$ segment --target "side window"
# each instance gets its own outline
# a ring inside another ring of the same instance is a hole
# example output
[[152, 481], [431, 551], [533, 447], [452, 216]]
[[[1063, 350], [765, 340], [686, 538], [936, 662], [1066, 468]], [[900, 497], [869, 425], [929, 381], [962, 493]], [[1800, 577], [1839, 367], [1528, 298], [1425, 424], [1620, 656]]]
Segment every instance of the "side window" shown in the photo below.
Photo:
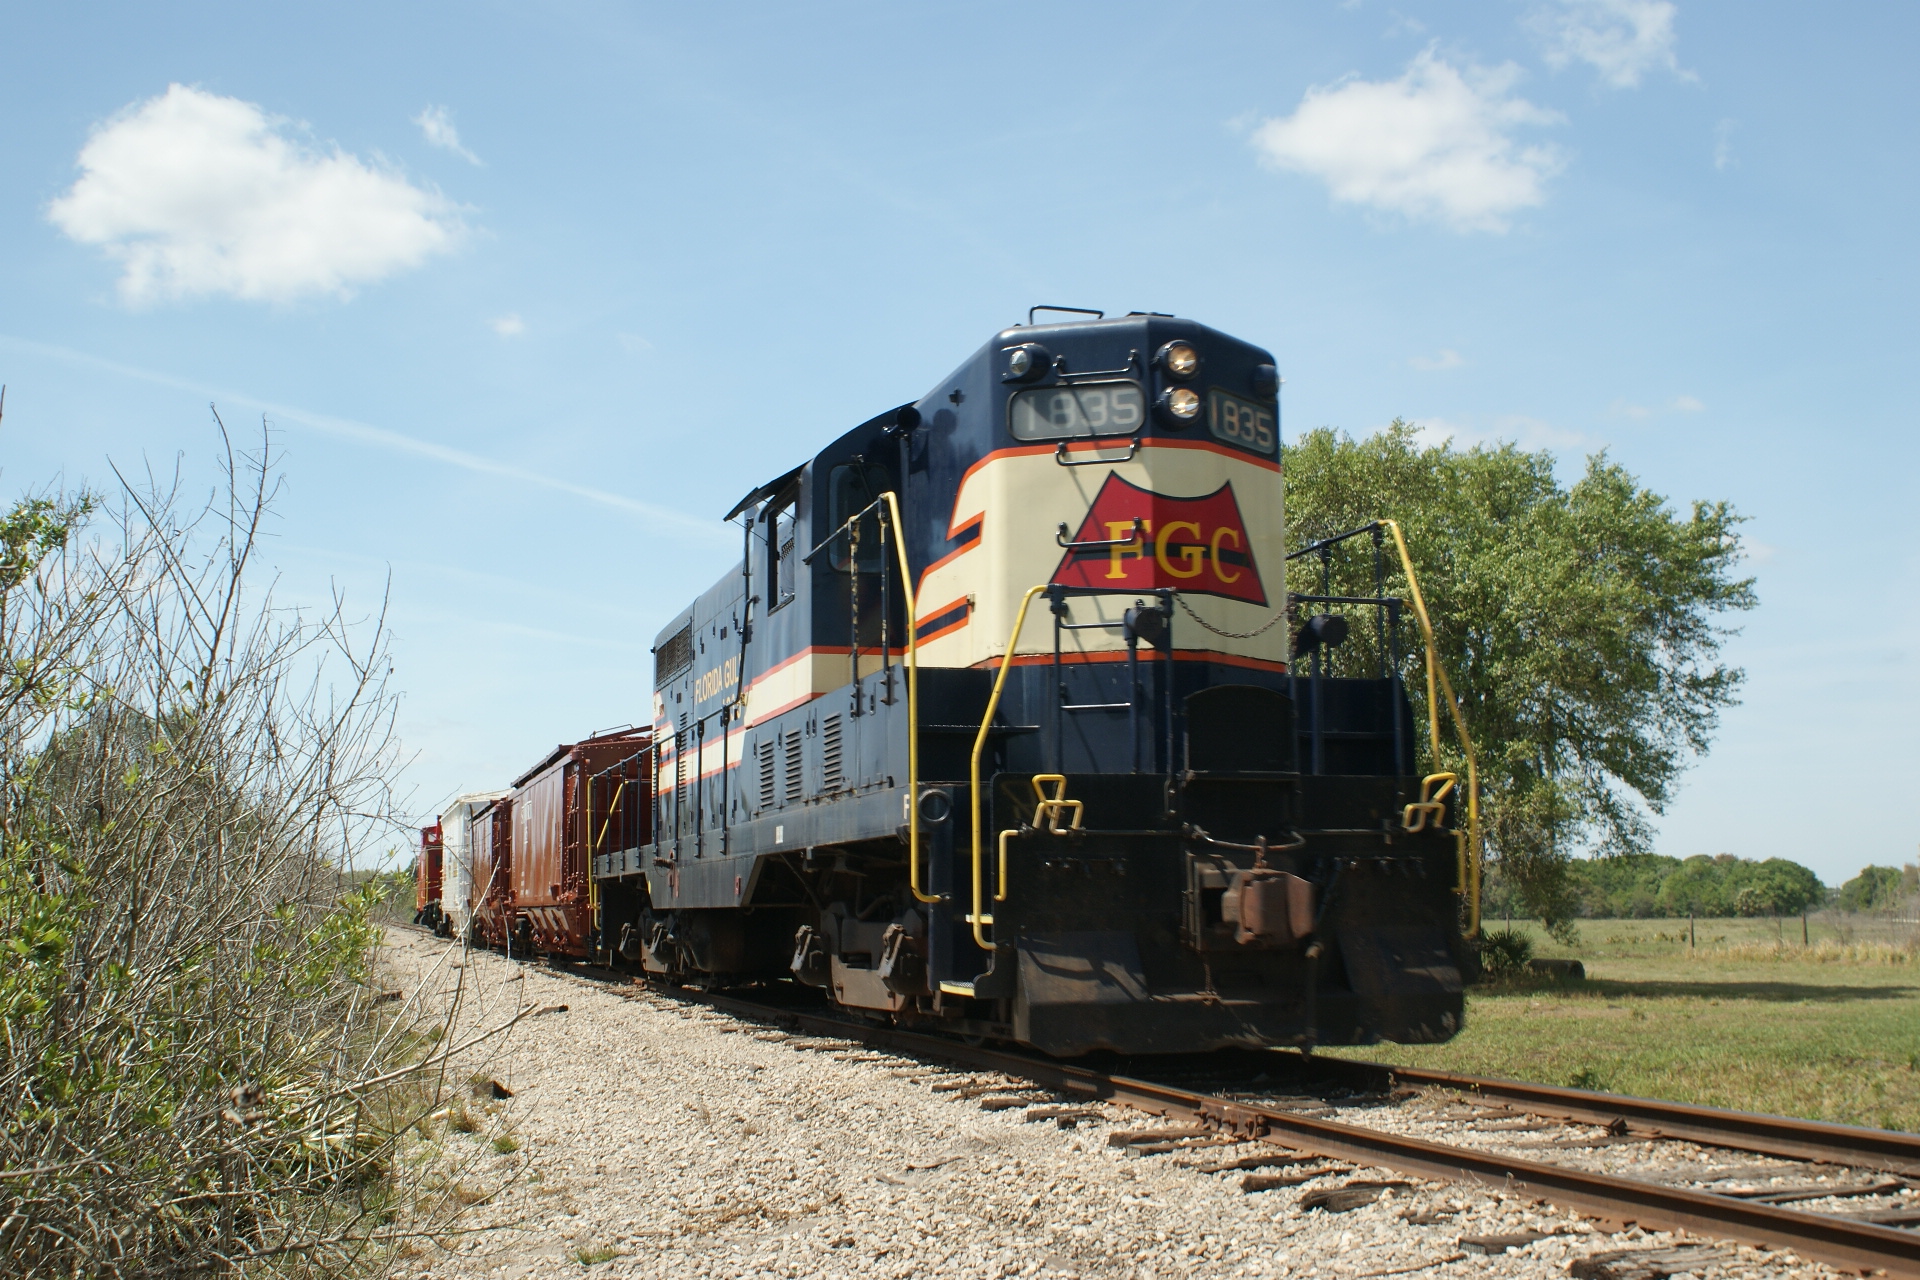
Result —
[[770, 503], [763, 516], [767, 546], [769, 609], [777, 609], [795, 596], [799, 565], [797, 539], [798, 487], [781, 494]]
[[[829, 532], [836, 531], [854, 515], [871, 505], [892, 484], [883, 468], [857, 462], [834, 467], [829, 475]], [[880, 567], [879, 519], [876, 512], [870, 513], [858, 523], [859, 572], [877, 572]], [[829, 553], [830, 563], [837, 572], [848, 572], [852, 562], [853, 541], [850, 532], [836, 537]]]

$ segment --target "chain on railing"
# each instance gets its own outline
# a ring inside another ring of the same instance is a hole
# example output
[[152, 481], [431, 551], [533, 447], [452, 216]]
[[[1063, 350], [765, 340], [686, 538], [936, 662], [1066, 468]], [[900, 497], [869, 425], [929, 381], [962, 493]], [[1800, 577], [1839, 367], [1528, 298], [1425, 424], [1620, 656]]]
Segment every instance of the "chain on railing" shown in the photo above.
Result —
[[1287, 611], [1283, 608], [1277, 610], [1274, 617], [1255, 630], [1243, 633], [1238, 633], [1225, 630], [1210, 623], [1199, 615], [1187, 602], [1182, 594], [1175, 592], [1173, 597], [1187, 615], [1207, 631], [1222, 638], [1241, 640], [1254, 639], [1287, 620]]

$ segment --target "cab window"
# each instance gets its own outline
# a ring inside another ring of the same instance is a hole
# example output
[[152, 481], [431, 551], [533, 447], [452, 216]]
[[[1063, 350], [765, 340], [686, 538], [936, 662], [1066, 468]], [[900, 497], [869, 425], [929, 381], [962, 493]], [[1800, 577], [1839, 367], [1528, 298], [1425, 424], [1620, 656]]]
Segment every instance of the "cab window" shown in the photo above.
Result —
[[776, 609], [793, 599], [796, 592], [800, 553], [797, 547], [797, 522], [799, 491], [797, 485], [775, 497], [768, 505], [762, 517], [766, 543], [769, 610]]
[[[835, 571], [848, 572], [852, 566], [853, 545], [852, 530], [834, 535], [854, 514], [868, 507], [892, 485], [885, 469], [857, 460], [837, 466], [829, 472], [829, 522], [826, 532], [835, 539], [829, 550], [829, 560]], [[858, 523], [859, 572], [878, 572], [881, 562], [880, 530], [878, 511], [869, 511]]]

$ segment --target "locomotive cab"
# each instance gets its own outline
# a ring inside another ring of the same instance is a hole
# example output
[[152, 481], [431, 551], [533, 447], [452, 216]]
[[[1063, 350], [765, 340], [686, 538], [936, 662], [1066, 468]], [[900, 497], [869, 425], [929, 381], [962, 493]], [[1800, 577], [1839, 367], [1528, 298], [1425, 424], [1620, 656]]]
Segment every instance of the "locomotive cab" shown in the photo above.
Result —
[[[627, 918], [601, 921], [601, 936], [635, 939], [629, 958], [668, 978], [706, 982], [799, 981], [849, 1007], [1068, 1053], [1443, 1040], [1460, 1026], [1463, 866], [1452, 788], [1418, 774], [1398, 599], [1289, 593], [1275, 364], [1268, 352], [1189, 320], [1141, 313], [1005, 329], [918, 401], [878, 415], [741, 499], [742, 562], [657, 638], [651, 838], [596, 857], [594, 875]], [[1366, 529], [1292, 552], [1322, 562]]]

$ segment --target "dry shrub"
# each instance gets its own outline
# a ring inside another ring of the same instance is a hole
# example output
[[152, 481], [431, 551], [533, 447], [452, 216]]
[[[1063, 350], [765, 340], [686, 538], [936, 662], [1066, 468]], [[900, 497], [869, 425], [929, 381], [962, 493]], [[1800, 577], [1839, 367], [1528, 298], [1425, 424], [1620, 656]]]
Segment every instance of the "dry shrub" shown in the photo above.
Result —
[[389, 787], [397, 768], [381, 621], [350, 622], [337, 599], [315, 617], [282, 607], [251, 583], [251, 568], [274, 483], [265, 443], [253, 458], [227, 452], [226, 490], [199, 511], [183, 507], [177, 486], [123, 483], [114, 516], [92, 495], [30, 497], [0, 520], [0, 938], [0, 1251], [13, 1275], [335, 1274], [376, 1264], [421, 1223], [413, 1215], [428, 1159], [402, 1145], [435, 1103], [441, 1039], [409, 1013], [417, 1002], [382, 1000], [368, 983], [383, 886], [348, 873], [356, 854], [391, 842]]
[[1697, 953], [1701, 958], [1742, 961], [1789, 961], [1799, 963], [1854, 965], [1908, 965], [1920, 960], [1920, 935], [1901, 941], [1847, 942], [1825, 939], [1809, 945], [1801, 945], [1797, 942], [1745, 942], [1700, 949]]

